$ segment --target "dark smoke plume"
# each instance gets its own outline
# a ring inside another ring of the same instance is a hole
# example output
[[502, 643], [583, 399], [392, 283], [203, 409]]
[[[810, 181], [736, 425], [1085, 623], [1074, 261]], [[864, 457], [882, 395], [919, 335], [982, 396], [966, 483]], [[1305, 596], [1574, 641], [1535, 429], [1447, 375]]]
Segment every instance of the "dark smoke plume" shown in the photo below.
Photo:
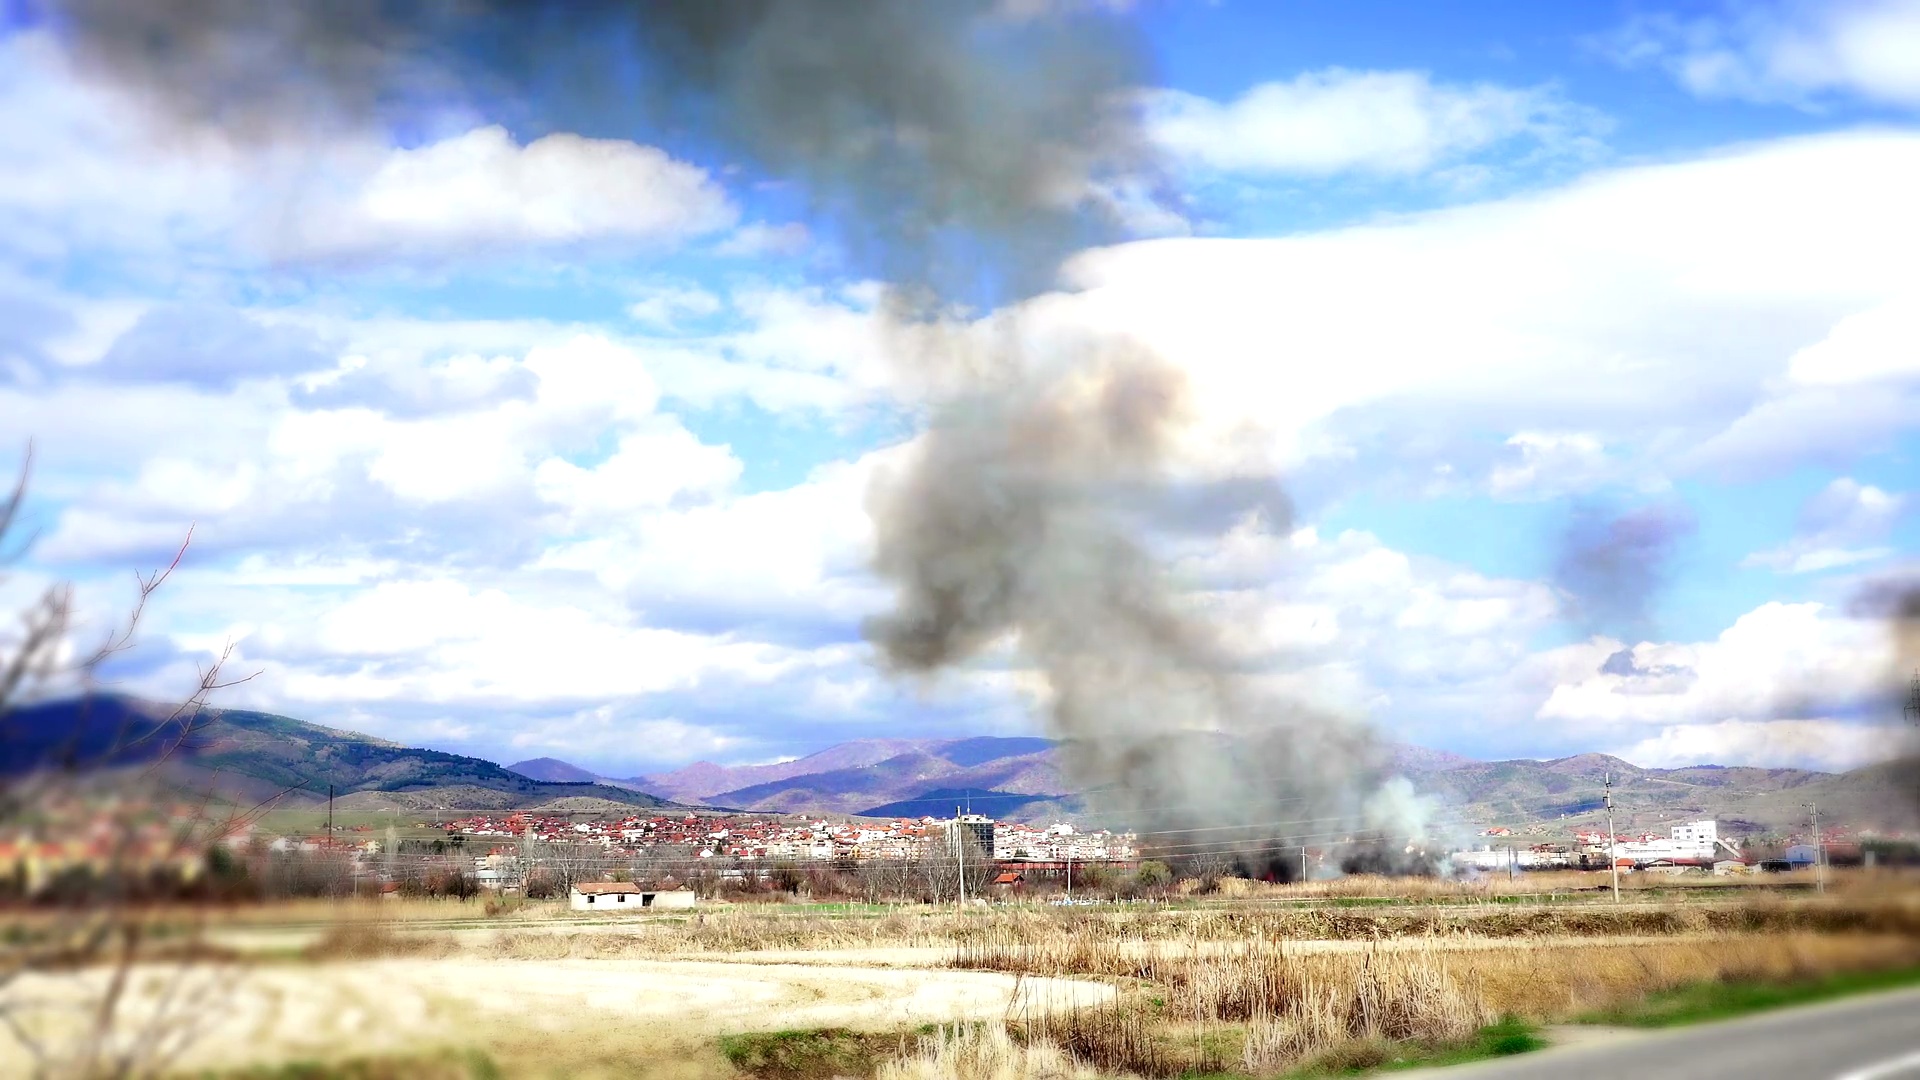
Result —
[[1000, 299], [1044, 287], [1061, 254], [1118, 233], [1091, 183], [1101, 176], [1151, 177], [1152, 162], [1127, 100], [1146, 75], [1145, 51], [1122, 21], [1072, 6], [1019, 18], [991, 0], [281, 0], [40, 0], [42, 17], [67, 39], [78, 66], [176, 122], [250, 140], [302, 136], [315, 130], [373, 122], [404, 125], [439, 108], [503, 114], [526, 134], [560, 129], [619, 138], [670, 128], [798, 184], [864, 269], [894, 282]]
[[1562, 536], [1559, 553], [1553, 569], [1554, 582], [1571, 600], [1570, 614], [1590, 632], [1628, 636], [1645, 634], [1651, 629], [1651, 604], [1668, 582], [1669, 566], [1676, 544], [1694, 531], [1697, 521], [1685, 506], [1655, 505], [1614, 515], [1592, 507], [1578, 508]]
[[[970, 384], [971, 394], [939, 407], [906, 463], [880, 477], [870, 495], [878, 572], [899, 587], [895, 610], [871, 621], [867, 631], [895, 670], [927, 674], [954, 666], [999, 642], [1010, 642], [1044, 674], [1053, 724], [1073, 774], [1095, 785], [1091, 805], [1140, 818], [1128, 822], [1160, 833], [1171, 856], [1231, 848], [1241, 872], [1288, 881], [1299, 874], [1296, 852], [1271, 850], [1274, 837], [1342, 838], [1365, 821], [1405, 829], [1414, 803], [1368, 802], [1383, 774], [1380, 749], [1359, 726], [1260, 691], [1205, 613], [1188, 606], [1146, 545], [1152, 508], [1193, 509], [1167, 471], [1168, 443], [1185, 416], [1183, 375], [1137, 347], [1091, 344], [1067, 367], [1007, 364], [999, 375]], [[1285, 512], [1271, 484], [1215, 484], [1200, 502], [1228, 501], [1262, 515]]]
[[1879, 679], [1879, 688], [1869, 703], [1870, 713], [1886, 723], [1893, 782], [1913, 810], [1920, 814], [1920, 713], [1914, 710], [1920, 703], [1920, 577], [1896, 576], [1867, 582], [1854, 596], [1850, 608], [1853, 616], [1882, 620], [1890, 637], [1889, 665]]
[[400, 119], [451, 105], [508, 118], [523, 135], [557, 129], [630, 137], [649, 124], [701, 140], [799, 188], [860, 269], [896, 286], [886, 306], [903, 380], [927, 397], [927, 431], [870, 493], [878, 574], [898, 588], [897, 608], [868, 627], [886, 665], [899, 672], [933, 674], [1009, 643], [1044, 677], [1052, 728], [1097, 804], [1159, 833], [1173, 855], [1230, 850], [1256, 876], [1293, 876], [1295, 857], [1274, 851], [1290, 840], [1324, 847], [1365, 827], [1388, 831], [1376, 857], [1419, 827], [1420, 806], [1403, 783], [1381, 785], [1380, 755], [1364, 728], [1260, 690], [1218, 627], [1171, 580], [1151, 541], [1257, 514], [1283, 527], [1289, 505], [1269, 477], [1194, 484], [1173, 475], [1169, 455], [1189, 410], [1181, 372], [1127, 342], [1086, 340], [1038, 351], [1019, 305], [981, 324], [966, 321], [970, 307], [1020, 300], [1050, 285], [1064, 255], [1118, 235], [1103, 186], [1114, 179], [1151, 192], [1163, 188], [1131, 102], [1146, 73], [1146, 52], [1124, 21], [1070, 1], [1027, 15], [992, 0], [304, 0], [44, 0], [43, 15], [68, 42], [82, 70], [127, 89], [174, 122], [252, 140]]

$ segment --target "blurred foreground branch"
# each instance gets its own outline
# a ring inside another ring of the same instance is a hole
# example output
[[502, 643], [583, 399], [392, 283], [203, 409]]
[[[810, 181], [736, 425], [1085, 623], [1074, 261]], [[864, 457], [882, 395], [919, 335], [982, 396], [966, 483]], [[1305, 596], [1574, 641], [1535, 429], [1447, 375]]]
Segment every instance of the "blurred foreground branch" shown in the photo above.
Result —
[[[108, 664], [133, 646], [150, 602], [182, 563], [191, 541], [192, 528], [164, 568], [136, 576], [137, 592], [125, 616], [89, 651], [74, 648], [77, 623], [73, 586], [51, 583], [22, 612], [15, 628], [0, 629], [0, 747], [10, 748], [0, 760], [0, 916], [8, 927], [0, 948], [0, 1073], [41, 1077], [140, 1077], [160, 1074], [204, 1031], [236, 972], [205, 945], [203, 916], [190, 908], [156, 903], [199, 878], [211, 846], [249, 824], [267, 804], [237, 809], [216, 798], [209, 783], [196, 792], [178, 763], [205, 722], [211, 695], [244, 680], [224, 677], [232, 646], [201, 668], [191, 692], [173, 706], [150, 707], [101, 697], [99, 683]], [[19, 559], [32, 539], [10, 547], [21, 520], [32, 462], [32, 447], [0, 515], [0, 549]]]

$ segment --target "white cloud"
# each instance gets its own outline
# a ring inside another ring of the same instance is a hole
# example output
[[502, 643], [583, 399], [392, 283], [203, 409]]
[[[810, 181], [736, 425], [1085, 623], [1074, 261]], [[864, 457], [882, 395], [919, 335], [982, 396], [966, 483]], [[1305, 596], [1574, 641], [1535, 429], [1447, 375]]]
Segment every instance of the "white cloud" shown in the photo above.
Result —
[[[438, 395], [466, 395], [437, 409], [391, 408], [379, 398], [299, 409], [282, 388], [253, 384], [223, 396], [176, 394], [170, 401], [143, 387], [92, 387], [89, 396], [0, 393], [0, 417], [12, 412], [55, 427], [59, 447], [97, 433], [120, 448], [105, 461], [146, 463], [132, 483], [102, 478], [75, 491], [39, 551], [42, 558], [69, 561], [139, 553], [198, 519], [205, 543], [279, 546], [305, 543], [308, 529], [322, 527], [335, 545], [384, 543], [401, 534], [441, 545], [510, 547], [539, 526], [544, 502], [564, 523], [590, 521], [681, 497], [708, 495], [736, 479], [741, 465], [726, 448], [701, 444], [675, 418], [658, 413], [659, 390], [641, 353], [597, 336], [577, 335], [528, 349], [523, 356], [402, 362], [380, 350], [383, 385], [425, 382]], [[129, 410], [159, 408], [166, 420], [120, 430], [120, 417]], [[176, 437], [182, 417], [210, 427], [207, 438], [184, 448]], [[479, 393], [504, 381], [524, 387], [524, 394]], [[367, 369], [356, 356], [343, 365], [348, 378]], [[597, 461], [595, 448], [611, 446], [614, 451]], [[229, 423], [223, 414], [237, 408], [244, 415]], [[476, 534], [476, 514], [488, 524]]]
[[574, 527], [595, 525], [602, 527], [627, 519], [637, 511], [667, 507], [679, 497], [713, 495], [732, 485], [741, 476], [742, 464], [727, 447], [706, 445], [676, 423], [623, 435], [611, 456], [591, 467], [583, 467], [558, 457], [548, 458], [535, 469], [533, 481], [540, 498], [565, 508]]
[[1608, 752], [1644, 767], [1673, 768], [1704, 764], [1769, 767], [1802, 767], [1825, 771], [1844, 771], [1884, 759], [1885, 733], [1867, 725], [1824, 719], [1803, 720], [1729, 721], [1671, 726], [1650, 737]]
[[1837, 92], [1892, 105], [1920, 107], [1920, 67], [1913, 59], [1920, 54], [1920, 4], [1912, 0], [1827, 0], [1817, 3], [1772, 2], [1730, 5], [1719, 14], [1693, 18], [1664, 14], [1638, 16], [1601, 43], [1603, 49], [1624, 65], [1659, 65], [1695, 95], [1808, 105]]
[[[344, 672], [269, 664], [286, 694], [305, 700], [532, 701], [581, 700], [651, 694], [694, 686], [704, 679], [726, 677], [765, 682], [808, 662], [803, 655], [768, 645], [627, 624], [576, 606], [520, 599], [500, 590], [478, 590], [448, 579], [376, 584], [326, 613], [311, 633], [270, 623], [255, 632], [262, 640], [280, 640], [267, 654], [290, 652], [288, 643], [299, 643], [303, 658], [364, 658], [367, 662]], [[240, 654], [248, 654], [248, 640], [240, 641]]]
[[1803, 509], [1793, 538], [1783, 547], [1749, 555], [1742, 565], [1767, 567], [1785, 573], [1810, 573], [1886, 558], [1893, 550], [1882, 545], [1907, 503], [1905, 498], [1845, 477], [1837, 478], [1810, 499]]
[[1351, 172], [1402, 175], [1426, 172], [1441, 163], [1524, 136], [1557, 151], [1604, 128], [1597, 114], [1568, 104], [1557, 92], [1544, 88], [1516, 89], [1487, 84], [1459, 85], [1436, 83], [1425, 73], [1408, 71], [1356, 71], [1334, 68], [1300, 75], [1289, 82], [1264, 82], [1226, 105], [1182, 91], [1156, 90], [1147, 98], [1150, 129], [1157, 142], [1176, 157], [1211, 169], [1246, 173], [1324, 175]]
[[757, 621], [835, 623], [844, 629], [881, 606], [885, 598], [866, 570], [872, 530], [863, 505], [868, 479], [883, 452], [856, 463], [823, 465], [806, 481], [791, 488], [729, 497], [671, 512], [604, 520], [594, 535], [550, 544], [536, 565], [543, 569], [589, 572], [604, 587], [665, 618], [705, 610], [707, 618], [735, 623]]
[[777, 225], [756, 222], [743, 226], [715, 246], [716, 254], [746, 258], [766, 256], [790, 256], [799, 254], [809, 246], [812, 240], [810, 232], [805, 225], [797, 222]]
[[1598, 438], [1582, 433], [1519, 432], [1506, 441], [1514, 456], [1495, 464], [1489, 480], [1490, 491], [1498, 498], [1545, 498], [1589, 489], [1610, 472], [1604, 446]]
[[[1188, 372], [1201, 430], [1219, 457], [1243, 456], [1249, 431], [1268, 432], [1271, 458], [1281, 464], [1348, 460], [1436, 443], [1453, 452], [1461, 431], [1575, 432], [1621, 451], [1618, 470], [1653, 483], [1688, 469], [1792, 467], [1811, 454], [1858, 452], [1919, 416], [1881, 384], [1830, 385], [1812, 421], [1763, 415], [1795, 352], [1830, 335], [1839, 321], [1920, 291], [1920, 266], [1901, 254], [1920, 244], [1910, 191], [1920, 188], [1920, 135], [1871, 132], [1788, 140], [1691, 161], [1609, 170], [1554, 191], [1413, 216], [1385, 224], [1262, 240], [1176, 239], [1139, 242], [1082, 254], [1065, 273], [1082, 291], [1040, 298], [1028, 308], [1039, 327], [1090, 327], [1139, 340]], [[1463, 476], [1486, 469], [1485, 448], [1466, 448], [1481, 456], [1454, 462]]]
[[1920, 296], [1903, 296], [1887, 303], [1840, 319], [1825, 338], [1796, 352], [1788, 362], [1788, 375], [1795, 382], [1812, 386], [1844, 385], [1920, 375]]
[[1691, 644], [1642, 644], [1633, 648], [1629, 666], [1614, 660], [1622, 645], [1602, 639], [1568, 650], [1584, 660], [1574, 677], [1560, 680], [1537, 712], [1539, 720], [1566, 723], [1577, 733], [1591, 736], [1638, 725], [1659, 727], [1727, 719], [1749, 721], [1828, 712], [1828, 707], [1870, 700], [1888, 663], [1890, 645], [1884, 627], [1876, 622], [1845, 617], [1817, 603], [1787, 604], [1771, 601], [1741, 616], [1713, 641]]
[[720, 297], [709, 291], [698, 287], [667, 285], [648, 290], [647, 294], [627, 307], [627, 314], [637, 321], [662, 329], [672, 329], [684, 319], [705, 317], [719, 313], [725, 305]]
[[738, 210], [706, 171], [649, 146], [558, 132], [520, 146], [499, 126], [480, 127], [413, 148], [394, 148], [365, 133], [287, 138], [267, 147], [236, 144], [210, 132], [190, 136], [149, 126], [114, 93], [75, 76], [51, 35], [31, 31], [0, 36], [0, 140], [0, 248], [45, 261], [81, 252], [113, 252], [120, 276], [170, 285], [221, 271], [257, 271], [262, 262], [342, 257], [364, 262], [426, 260], [545, 247], [659, 247], [732, 229]]
[[395, 149], [343, 199], [325, 195], [296, 209], [282, 243], [284, 251], [321, 256], [460, 251], [508, 246], [576, 243], [602, 240], [669, 241], [725, 229], [735, 221], [736, 209], [702, 169], [673, 159], [661, 150], [628, 142], [554, 133], [520, 147], [503, 128], [492, 125], [415, 149]]

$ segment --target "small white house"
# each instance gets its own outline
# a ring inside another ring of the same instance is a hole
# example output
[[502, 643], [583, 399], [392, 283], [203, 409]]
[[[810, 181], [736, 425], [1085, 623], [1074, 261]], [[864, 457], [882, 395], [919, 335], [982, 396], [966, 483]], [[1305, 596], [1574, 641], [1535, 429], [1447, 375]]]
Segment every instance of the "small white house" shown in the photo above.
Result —
[[664, 908], [689, 908], [695, 906], [696, 896], [690, 889], [661, 890], [627, 882], [588, 882], [574, 884], [570, 894], [570, 905], [573, 910], [616, 913]]

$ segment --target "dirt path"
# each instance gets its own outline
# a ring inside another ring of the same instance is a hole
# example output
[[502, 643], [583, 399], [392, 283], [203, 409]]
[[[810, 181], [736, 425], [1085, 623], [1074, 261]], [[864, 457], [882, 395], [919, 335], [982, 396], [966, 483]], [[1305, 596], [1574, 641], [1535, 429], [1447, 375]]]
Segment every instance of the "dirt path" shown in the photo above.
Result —
[[[205, 1014], [206, 1026], [177, 1064], [186, 1070], [401, 1052], [434, 1045], [472, 1045], [509, 1058], [547, 1060], [577, 1051], [596, 1061], [706, 1057], [710, 1067], [718, 1060], [711, 1046], [717, 1036], [731, 1032], [838, 1026], [879, 1031], [1003, 1015], [1010, 1011], [1072, 1008], [1109, 999], [1114, 988], [1094, 981], [1018, 978], [997, 973], [859, 968], [823, 964], [668, 960], [509, 960], [463, 958], [401, 959], [260, 966], [236, 975]], [[83, 990], [74, 976], [23, 980], [6, 991], [15, 1000], [64, 996]], [[20, 1048], [0, 1038], [0, 1076], [25, 1074]], [[168, 969], [156, 966], [134, 978], [135, 987], [164, 985]]]

